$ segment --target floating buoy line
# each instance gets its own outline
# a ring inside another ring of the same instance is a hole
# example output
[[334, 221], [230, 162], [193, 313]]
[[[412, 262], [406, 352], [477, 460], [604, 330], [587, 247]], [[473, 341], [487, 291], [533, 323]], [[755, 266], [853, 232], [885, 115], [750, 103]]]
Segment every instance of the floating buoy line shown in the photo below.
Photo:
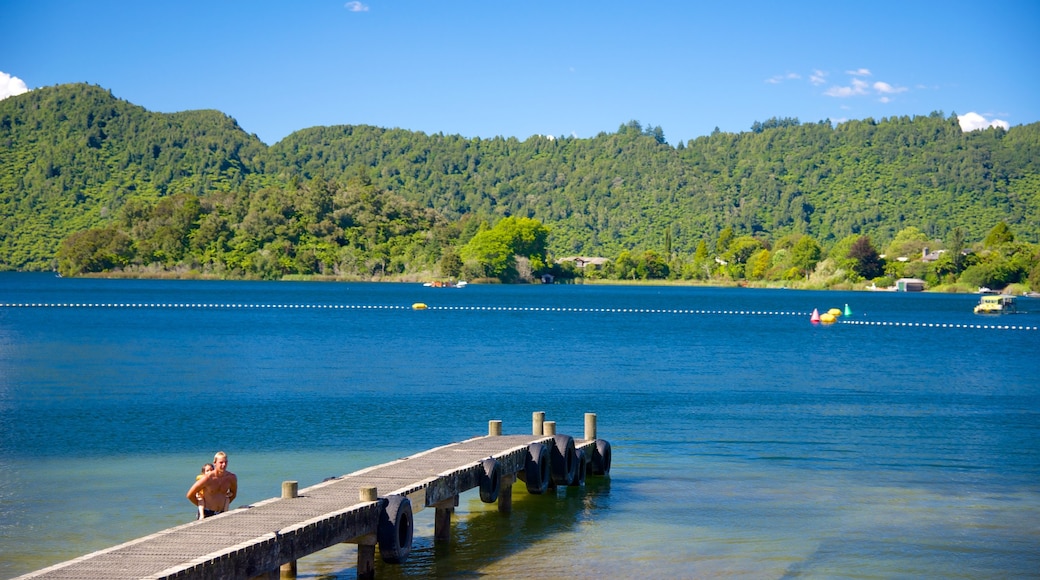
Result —
[[[807, 313], [789, 311], [674, 309], [607, 308], [557, 307], [477, 306], [432, 306], [425, 303], [416, 303], [409, 305], [296, 304], [185, 303], [0, 303], [0, 308], [87, 308], [110, 309], [185, 309], [280, 310], [289, 309], [312, 310], [422, 310], [533, 312], [609, 313], [706, 315], [735, 316], [782, 316], [805, 317]], [[810, 319], [815, 324], [819, 324], [821, 318], [828, 320], [830, 324], [897, 327], [966, 329], [1016, 330], [1039, 331], [1038, 325], [941, 323], [849, 320], [851, 312], [846, 304], [844, 312], [835, 308], [821, 316], [815, 308]]]

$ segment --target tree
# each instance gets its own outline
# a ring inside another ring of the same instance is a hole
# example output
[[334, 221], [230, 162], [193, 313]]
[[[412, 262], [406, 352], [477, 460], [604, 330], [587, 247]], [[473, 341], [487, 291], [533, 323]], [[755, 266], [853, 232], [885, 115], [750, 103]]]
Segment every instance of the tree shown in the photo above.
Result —
[[726, 227], [720, 231], [716, 245], [716, 252], [720, 254], [728, 250], [729, 245], [733, 239], [734, 235], [733, 229], [730, 227]]
[[463, 261], [454, 249], [448, 247], [442, 255], [439, 265], [441, 274], [450, 278], [457, 278], [461, 275], [463, 267]]
[[952, 264], [952, 273], [956, 275], [962, 271], [964, 266], [964, 257], [963, 253], [965, 245], [965, 233], [964, 229], [960, 227], [952, 229], [950, 241], [947, 248]]
[[792, 266], [797, 269], [803, 275], [807, 277], [819, 260], [821, 255], [822, 251], [818, 243], [810, 236], [806, 235], [801, 237], [791, 250], [791, 258]]
[[507, 217], [501, 220], [492, 228], [480, 231], [461, 249], [461, 256], [464, 261], [473, 263], [476, 271], [483, 277], [491, 277], [505, 280], [515, 276], [516, 256], [526, 259], [532, 272], [538, 272], [547, 267], [548, 262], [546, 244], [549, 232], [539, 221], [528, 218]]
[[668, 277], [670, 270], [666, 260], [656, 252], [652, 250], [646, 250], [643, 254], [639, 264], [640, 269], [644, 279], [665, 279]]
[[920, 256], [924, 247], [928, 245], [928, 238], [917, 228], [912, 226], [900, 230], [888, 246], [886, 253], [886, 257], [890, 261], [898, 257]]
[[1006, 222], [1002, 221], [993, 227], [985, 238], [983, 242], [984, 247], [990, 248], [1014, 241], [1014, 236]]
[[849, 250], [848, 257], [855, 261], [853, 268], [856, 273], [863, 278], [869, 280], [882, 276], [884, 272], [884, 267], [881, 259], [868, 236], [860, 236], [853, 244]]
[[69, 236], [60, 246], [57, 255], [59, 272], [64, 276], [73, 276], [84, 273], [101, 272], [108, 271], [114, 268], [127, 265], [133, 257], [132, 241], [128, 235], [114, 227], [85, 230]]

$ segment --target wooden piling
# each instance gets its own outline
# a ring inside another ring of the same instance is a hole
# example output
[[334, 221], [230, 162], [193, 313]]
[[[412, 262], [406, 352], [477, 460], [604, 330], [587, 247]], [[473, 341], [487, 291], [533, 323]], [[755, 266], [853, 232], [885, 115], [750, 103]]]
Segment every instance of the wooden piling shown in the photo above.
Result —
[[[279, 580], [295, 580], [297, 577], [297, 561], [293, 560], [280, 566], [278, 576]], [[281, 499], [293, 499], [298, 497], [298, 481], [283, 481], [281, 487]]]
[[502, 475], [498, 501], [498, 509], [500, 513], [507, 514], [511, 513], [512, 509], [512, 490], [513, 484], [516, 480], [515, 475], [511, 474], [507, 475]]
[[359, 491], [359, 501], [368, 502], [377, 501], [378, 497], [376, 487], [367, 486], [365, 487], [361, 487]]
[[435, 522], [434, 538], [435, 542], [450, 542], [450, 531], [451, 517], [454, 512], [454, 508], [458, 505], [459, 499], [457, 495], [452, 498], [435, 504]]
[[597, 436], [596, 429], [597, 424], [596, 419], [597, 417], [595, 413], [585, 413], [584, 418], [584, 440], [595, 440]]
[[543, 436], [543, 426], [545, 418], [545, 412], [534, 412], [532, 420], [532, 434], [536, 436]]
[[502, 420], [490, 420], [489, 423], [489, 436], [502, 436]]
[[543, 431], [541, 435], [548, 436], [556, 435], [556, 421], [545, 421], [543, 425]]
[[358, 539], [357, 544], [358, 549], [357, 564], [357, 573], [356, 575], [358, 580], [375, 580], [375, 571], [374, 567], [375, 557], [375, 551], [377, 539], [375, 534], [368, 534]]
[[298, 481], [283, 481], [281, 488], [281, 499], [290, 499], [298, 497]]

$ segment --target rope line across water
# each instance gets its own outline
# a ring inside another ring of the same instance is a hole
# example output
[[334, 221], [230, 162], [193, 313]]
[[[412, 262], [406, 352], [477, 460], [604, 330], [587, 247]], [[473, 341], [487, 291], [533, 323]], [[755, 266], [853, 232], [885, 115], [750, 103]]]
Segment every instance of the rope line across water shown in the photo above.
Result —
[[[413, 306], [393, 305], [294, 304], [186, 303], [0, 303], [0, 308], [111, 308], [178, 309], [292, 309], [315, 310], [412, 310]], [[623, 313], [654, 314], [736, 315], [741, 316], [792, 316], [809, 318], [809, 313], [788, 311], [712, 310], [688, 309], [593, 308], [561, 307], [462, 306], [425, 306], [426, 310], [537, 312]], [[935, 328], [966, 329], [1023, 330], [1035, 331], [1040, 330], [1038, 326], [999, 324], [973, 324], [839, 320], [839, 324], [848, 325]]]

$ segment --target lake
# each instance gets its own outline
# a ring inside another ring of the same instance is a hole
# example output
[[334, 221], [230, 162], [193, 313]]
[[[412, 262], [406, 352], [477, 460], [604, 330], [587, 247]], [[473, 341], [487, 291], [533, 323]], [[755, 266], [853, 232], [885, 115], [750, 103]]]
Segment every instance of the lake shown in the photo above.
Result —
[[[8, 578], [194, 519], [194, 507], [183, 497], [202, 464], [223, 449], [240, 481], [236, 508], [279, 495], [282, 480], [297, 480], [301, 486], [487, 432], [487, 420], [502, 420], [505, 434], [530, 433], [532, 412], [543, 410], [561, 433], [582, 435], [585, 411], [598, 414], [598, 434], [613, 446], [613, 473], [551, 496], [529, 496], [520, 484], [508, 519], [480, 501], [475, 489], [461, 497], [449, 550], [432, 544], [433, 510], [419, 512], [413, 557], [401, 568], [377, 563], [377, 577], [471, 576], [601, 578], [836, 578], [1036, 578], [1040, 562], [1040, 300], [1020, 299], [1021, 314], [996, 318], [973, 315], [977, 295], [594, 285], [426, 287], [416, 284], [66, 279], [47, 274], [0, 273], [0, 578]], [[346, 544], [299, 561], [300, 577], [353, 578], [356, 559]], [[810, 312], [847, 307], [850, 313], [829, 326], [810, 323]]]

